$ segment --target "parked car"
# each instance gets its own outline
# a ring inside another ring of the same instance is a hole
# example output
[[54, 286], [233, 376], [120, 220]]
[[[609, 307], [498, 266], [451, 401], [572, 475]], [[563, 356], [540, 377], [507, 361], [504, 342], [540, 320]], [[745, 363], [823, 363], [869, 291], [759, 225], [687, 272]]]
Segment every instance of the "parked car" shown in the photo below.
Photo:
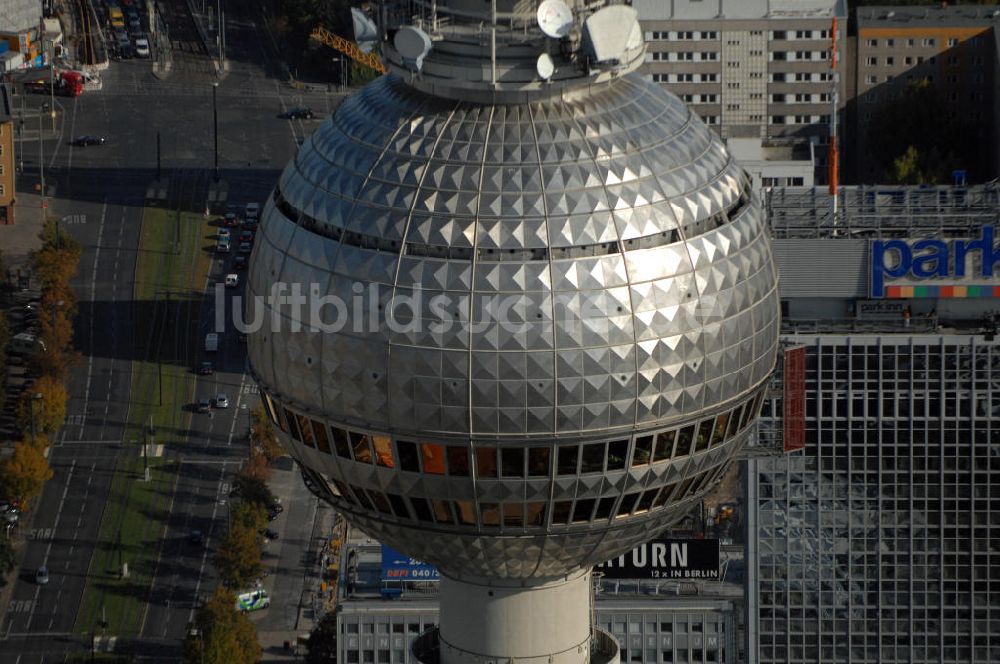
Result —
[[262, 535], [269, 540], [277, 540], [279, 537], [278, 532], [272, 529], [269, 528], [265, 529], [261, 529], [259, 532], [260, 535]]
[[223, 218], [223, 225], [229, 227], [234, 227], [239, 225], [239, 218], [235, 211], [227, 211]]
[[220, 409], [224, 409], [229, 407], [229, 402], [228, 397], [226, 393], [218, 393], [215, 399], [215, 407]]
[[197, 371], [198, 375], [210, 375], [214, 373], [214, 366], [212, 362], [208, 361], [204, 361], [199, 364]]
[[234, 256], [232, 268], [236, 270], [241, 270], [246, 269], [247, 265], [247, 257], [243, 255]]
[[230, 253], [231, 246], [229, 238], [220, 238], [217, 244], [216, 249], [217, 253]]
[[314, 116], [313, 111], [307, 107], [295, 107], [281, 114], [280, 118], [287, 119], [312, 119]]
[[239, 242], [252, 243], [254, 239], [254, 235], [253, 231], [245, 229], [240, 232], [239, 238]]
[[93, 135], [84, 135], [71, 140], [71, 145], [79, 147], [85, 147], [90, 146], [103, 145], [106, 141], [105, 137]]
[[151, 53], [149, 43], [147, 39], [142, 37], [136, 39], [135, 44], [135, 51], [137, 56], [144, 58], [149, 58]]
[[252, 249], [252, 244], [249, 242], [241, 242], [238, 247], [239, 253], [243, 254], [247, 254], [251, 253]]
[[279, 511], [272, 509], [274, 508], [269, 508], [267, 516], [269, 521], [273, 521], [279, 517], [277, 516], [281, 513]]
[[197, 404], [197, 412], [202, 413], [207, 413], [211, 412], [211, 404], [210, 400], [206, 398], [207, 399], [200, 399]]
[[217, 233], [217, 237], [219, 240], [226, 239], [231, 239], [231, 231], [227, 228], [220, 228]]
[[251, 202], [246, 204], [245, 209], [245, 220], [255, 220], [259, 218], [260, 208], [259, 203], [255, 202]]
[[43, 565], [37, 569], [35, 577], [36, 583], [39, 585], [47, 585], [49, 582], [49, 573], [47, 567]]

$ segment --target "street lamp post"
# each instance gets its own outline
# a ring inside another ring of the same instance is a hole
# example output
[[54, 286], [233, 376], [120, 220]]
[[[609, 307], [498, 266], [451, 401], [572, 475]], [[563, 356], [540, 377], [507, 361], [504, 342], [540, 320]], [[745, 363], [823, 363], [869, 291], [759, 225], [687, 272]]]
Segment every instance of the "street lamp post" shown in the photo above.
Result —
[[42, 216], [44, 220], [46, 206], [45, 176], [44, 178], [44, 160], [43, 141], [42, 134], [43, 130], [42, 119], [42, 112], [38, 113], [39, 134], [38, 138], [39, 154], [39, 163], [41, 206]]
[[218, 82], [214, 82], [212, 94], [214, 137], [214, 177], [215, 181], [219, 181], [219, 167], [218, 144], [218, 124], [217, 101], [217, 96]]

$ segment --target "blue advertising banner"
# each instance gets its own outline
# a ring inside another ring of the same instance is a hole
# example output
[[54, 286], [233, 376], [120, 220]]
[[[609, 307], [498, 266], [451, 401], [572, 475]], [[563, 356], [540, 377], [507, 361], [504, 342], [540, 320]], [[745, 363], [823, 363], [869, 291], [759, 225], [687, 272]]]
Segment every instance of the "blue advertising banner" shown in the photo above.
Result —
[[438, 580], [439, 576], [438, 571], [434, 566], [415, 559], [399, 552], [384, 544], [381, 547], [382, 556], [381, 565], [381, 578], [384, 582], [388, 580], [407, 581], [416, 580], [420, 581], [431, 580]]

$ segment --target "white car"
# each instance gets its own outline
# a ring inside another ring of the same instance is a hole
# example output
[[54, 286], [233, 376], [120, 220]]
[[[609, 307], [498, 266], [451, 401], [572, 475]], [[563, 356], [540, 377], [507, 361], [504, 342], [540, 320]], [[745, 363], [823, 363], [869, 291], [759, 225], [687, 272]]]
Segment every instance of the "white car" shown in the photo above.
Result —
[[225, 286], [229, 288], [236, 288], [239, 284], [239, 278], [238, 274], [234, 273], [226, 274], [225, 281]]
[[229, 407], [229, 403], [227, 394], [223, 393], [218, 393], [215, 399], [215, 407], [220, 409], [224, 409]]
[[259, 217], [260, 207], [259, 203], [253, 202], [246, 204], [245, 213], [245, 218], [248, 220], [255, 220]]
[[49, 582], [49, 573], [46, 566], [42, 566], [37, 569], [36, 575], [36, 583], [39, 585], [47, 585]]
[[135, 41], [135, 50], [136, 54], [140, 57], [147, 58], [150, 56], [150, 51], [149, 44], [148, 40], [144, 38], [140, 38]]

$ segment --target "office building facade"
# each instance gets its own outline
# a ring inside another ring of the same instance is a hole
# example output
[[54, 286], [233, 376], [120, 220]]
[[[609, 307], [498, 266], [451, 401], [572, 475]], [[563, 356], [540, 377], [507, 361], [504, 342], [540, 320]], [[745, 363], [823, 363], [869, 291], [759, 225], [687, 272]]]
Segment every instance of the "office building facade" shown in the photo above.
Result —
[[[984, 276], [982, 248], [999, 218], [1000, 192], [996, 187], [883, 189], [846, 188], [837, 224], [832, 222], [824, 192], [776, 192], [770, 202], [776, 259], [782, 272], [783, 342], [802, 348], [805, 448], [780, 457], [752, 459], [748, 465], [748, 662], [959, 663], [1000, 661], [1000, 457], [1000, 344], [988, 314], [1000, 296], [993, 277]], [[904, 271], [897, 259], [927, 252], [914, 247], [916, 239], [939, 240], [949, 253], [931, 277]], [[763, 408], [762, 429], [781, 430], [790, 393], [775, 389]], [[956, 267], [960, 243], [965, 249], [966, 277]]]
[[[679, 96], [723, 137], [762, 138], [767, 146], [786, 145], [800, 142], [826, 144], [833, 101], [834, 81], [831, 56], [833, 19], [838, 19], [838, 51], [842, 51], [847, 29], [847, 9], [844, 0], [720, 0], [706, 3], [698, 0], [635, 0], [647, 42], [646, 64], [641, 71]], [[826, 182], [826, 153], [821, 150], [814, 163], [816, 182]], [[844, 103], [845, 58], [838, 59], [840, 105]]]
[[872, 161], [864, 158], [872, 142], [879, 139], [869, 133], [879, 109], [902, 95], [908, 85], [924, 82], [937, 92], [945, 108], [943, 120], [956, 123], [975, 136], [977, 144], [990, 147], [981, 153], [982, 160], [964, 165], [983, 181], [996, 176], [998, 161], [996, 99], [1000, 52], [1000, 11], [994, 6], [971, 5], [957, 6], [942, 3], [934, 6], [882, 6], [857, 8], [857, 50], [855, 78], [851, 83], [855, 100], [852, 122], [854, 136], [849, 164], [860, 182], [878, 182], [881, 175]]

